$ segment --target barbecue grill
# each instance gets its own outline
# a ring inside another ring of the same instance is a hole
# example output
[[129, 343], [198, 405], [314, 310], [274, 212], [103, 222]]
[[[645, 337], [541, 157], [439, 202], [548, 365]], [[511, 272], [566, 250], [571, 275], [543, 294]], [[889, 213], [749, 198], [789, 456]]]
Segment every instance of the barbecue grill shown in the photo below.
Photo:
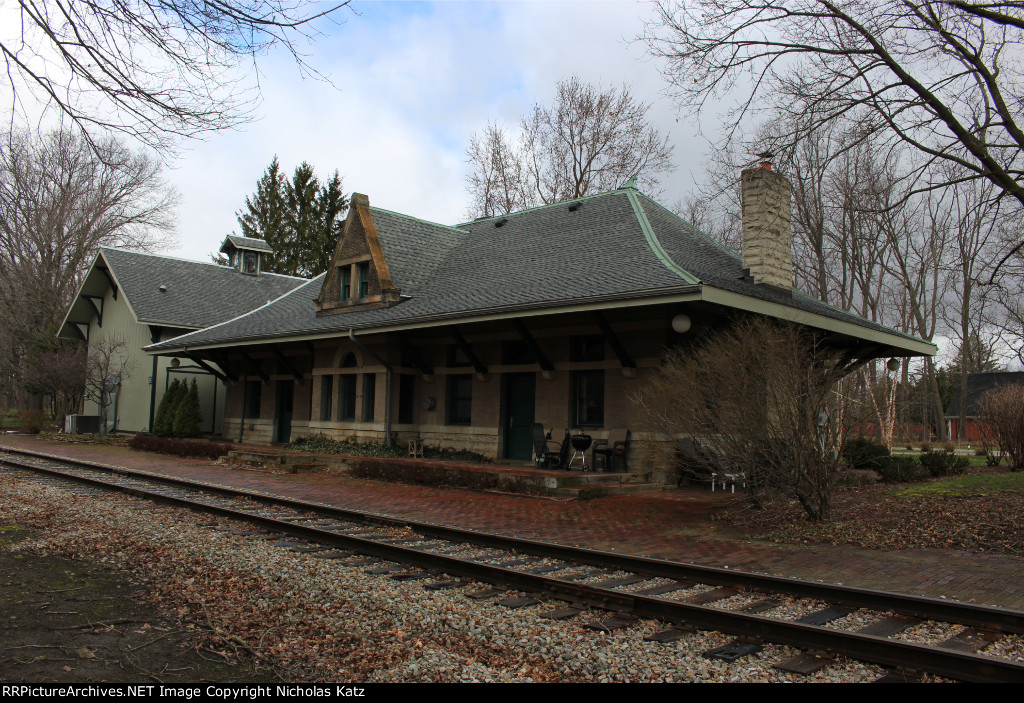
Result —
[[588, 470], [586, 460], [586, 451], [592, 446], [592, 436], [583, 433], [579, 433], [574, 435], [570, 438], [570, 442], [574, 450], [574, 453], [567, 466], [567, 469], [570, 469], [578, 454], [582, 459], [582, 469], [584, 472]]

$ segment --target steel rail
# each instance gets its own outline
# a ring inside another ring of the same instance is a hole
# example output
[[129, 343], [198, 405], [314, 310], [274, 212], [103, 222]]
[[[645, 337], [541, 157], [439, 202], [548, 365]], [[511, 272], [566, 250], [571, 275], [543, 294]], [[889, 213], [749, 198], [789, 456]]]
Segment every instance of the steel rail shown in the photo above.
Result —
[[[212, 491], [228, 497], [244, 497], [307, 511], [315, 511], [335, 518], [397, 528], [409, 528], [426, 537], [463, 542], [543, 557], [679, 580], [689, 579], [719, 585], [774, 592], [815, 599], [856, 608], [886, 610], [921, 619], [947, 621], [996, 631], [1024, 634], [1024, 612], [995, 607], [893, 592], [815, 582], [804, 580], [611, 552], [404, 519], [396, 517], [184, 479], [25, 450], [12, 450], [16, 453], [146, 480], [157, 480], [182, 487]], [[1, 451], [13, 451], [1, 446]]]
[[[98, 478], [84, 477], [45, 467], [2, 459], [12, 465], [142, 497], [155, 501], [249, 522], [274, 531], [386, 559], [531, 592], [605, 609], [626, 611], [645, 617], [815, 650], [824, 650], [888, 666], [924, 670], [964, 681], [1024, 682], [1024, 664], [880, 637], [819, 627], [593, 586], [423, 551], [412, 547], [405, 547], [259, 515], [228, 507], [212, 505], [137, 487], [120, 486]], [[142, 472], [132, 472], [134, 478], [161, 483], [162, 477]], [[250, 495], [272, 504], [279, 502], [256, 493]], [[304, 509], [319, 510], [319, 505], [301, 502]], [[207, 485], [190, 484], [192, 490], [208, 490]], [[61, 458], [45, 457], [60, 462]]]
[[77, 476], [44, 467], [24, 465], [30, 469], [108, 489], [112, 488], [155, 501], [245, 521], [274, 531], [387, 559], [477, 580], [605, 609], [628, 611], [639, 616], [805, 648], [830, 651], [857, 659], [895, 667], [921, 669], [960, 680], [986, 682], [1024, 682], [1024, 665], [980, 655], [956, 652], [935, 647], [790, 622], [612, 590], [455, 558], [318, 528], [299, 525], [234, 509], [195, 502], [190, 499], [113, 484], [99, 479]]

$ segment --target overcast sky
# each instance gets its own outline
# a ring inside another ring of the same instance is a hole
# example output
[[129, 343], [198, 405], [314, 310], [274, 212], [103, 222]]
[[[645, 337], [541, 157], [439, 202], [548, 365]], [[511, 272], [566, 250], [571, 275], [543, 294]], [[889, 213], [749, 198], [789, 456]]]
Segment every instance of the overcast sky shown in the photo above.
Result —
[[287, 174], [305, 159], [323, 179], [336, 169], [344, 180], [344, 191], [366, 193], [374, 205], [450, 225], [466, 220], [466, 147], [471, 136], [493, 119], [512, 125], [536, 102], [549, 103], [557, 80], [576, 74], [586, 81], [612, 85], [630, 84], [637, 98], [652, 104], [649, 120], [675, 143], [676, 173], [667, 179], [660, 199], [667, 205], [687, 194], [702, 175], [702, 156], [708, 148], [691, 121], [676, 112], [662, 93], [666, 84], [642, 45], [633, 41], [651, 15], [650, 5], [629, 0], [549, 2], [404, 2], [360, 0], [338, 14], [339, 23], [320, 24], [324, 35], [307, 48], [307, 62], [331, 79], [335, 87], [303, 76], [289, 56], [278, 52], [262, 59], [260, 82], [263, 98], [256, 110], [257, 120], [239, 131], [224, 133], [187, 145], [168, 176], [181, 195], [178, 256], [201, 259], [216, 249], [225, 234], [238, 229], [235, 215], [276, 153]]

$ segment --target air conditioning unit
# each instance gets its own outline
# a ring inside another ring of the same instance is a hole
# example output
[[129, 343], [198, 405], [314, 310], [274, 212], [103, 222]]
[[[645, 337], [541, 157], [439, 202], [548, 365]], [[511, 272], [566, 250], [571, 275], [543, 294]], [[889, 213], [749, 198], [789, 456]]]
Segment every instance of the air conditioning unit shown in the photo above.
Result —
[[65, 419], [65, 432], [73, 434], [98, 434], [100, 430], [101, 416], [79, 415], [67, 415]]

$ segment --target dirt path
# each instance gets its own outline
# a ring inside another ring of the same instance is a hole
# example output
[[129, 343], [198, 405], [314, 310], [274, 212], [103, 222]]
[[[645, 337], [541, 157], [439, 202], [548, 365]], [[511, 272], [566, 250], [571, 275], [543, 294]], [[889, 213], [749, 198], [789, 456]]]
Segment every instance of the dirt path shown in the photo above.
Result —
[[18, 544], [32, 536], [30, 530], [16, 525], [0, 526], [0, 682], [135, 682], [164, 683], [210, 681], [222, 682], [277, 681], [264, 668], [262, 672], [231, 654], [199, 648], [196, 628], [156, 616], [152, 607], [144, 604], [144, 593], [129, 581], [126, 573], [90, 559], [69, 559], [40, 555], [16, 548]]

